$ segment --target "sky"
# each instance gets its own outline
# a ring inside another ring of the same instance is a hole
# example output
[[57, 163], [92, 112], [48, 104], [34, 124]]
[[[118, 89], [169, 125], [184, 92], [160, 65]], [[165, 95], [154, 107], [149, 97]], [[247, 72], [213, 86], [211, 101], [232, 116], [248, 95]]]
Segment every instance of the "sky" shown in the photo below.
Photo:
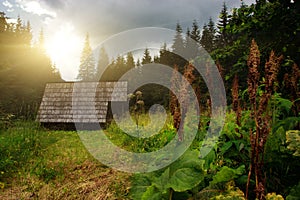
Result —
[[[136, 28], [149, 27], [161, 27], [171, 29], [175, 29], [176, 23], [179, 22], [185, 32], [187, 27], [191, 27], [193, 20], [197, 21], [200, 27], [207, 22], [210, 17], [216, 21], [222, 8], [224, 0], [0, 0], [0, 11], [5, 12], [10, 22], [14, 22], [19, 15], [24, 23], [30, 21], [34, 38], [36, 40], [41, 29], [44, 31], [46, 43], [46, 50], [57, 67], [65, 80], [74, 80], [77, 74], [80, 60], [80, 54], [83, 47], [84, 40], [86, 33], [89, 33], [92, 48], [95, 48], [105, 40], [115, 34]], [[225, 0], [226, 4], [230, 10], [241, 5], [242, 0]], [[249, 4], [254, 3], [256, 0], [244, 0], [244, 3]]]

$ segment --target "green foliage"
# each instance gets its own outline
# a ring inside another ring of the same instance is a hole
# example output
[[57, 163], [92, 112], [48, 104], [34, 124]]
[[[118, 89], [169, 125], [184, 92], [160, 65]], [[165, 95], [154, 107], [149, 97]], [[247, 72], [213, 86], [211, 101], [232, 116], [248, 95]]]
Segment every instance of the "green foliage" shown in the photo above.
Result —
[[7, 199], [11, 198], [26, 199], [34, 198], [43, 199], [70, 199], [128, 199], [128, 192], [130, 184], [129, 179], [129, 174], [121, 173], [106, 167], [93, 158], [85, 148], [80, 139], [77, 132], [69, 131], [51, 131], [40, 127], [37, 123], [20, 121], [13, 121], [11, 125], [6, 129], [0, 129], [0, 199]]
[[31, 173], [35, 175], [40, 179], [47, 183], [51, 180], [55, 179], [57, 176], [61, 176], [63, 173], [63, 167], [62, 165], [55, 167], [51, 167], [47, 166], [47, 165], [44, 160], [39, 160], [31, 170]]
[[9, 176], [11, 172], [15, 170], [28, 162], [33, 157], [38, 156], [41, 149], [41, 135], [39, 135], [39, 131], [38, 124], [27, 122], [29, 123], [20, 122], [14, 123], [14, 128], [9, 128], [5, 131], [5, 129], [1, 129], [0, 138], [0, 180], [5, 177]]
[[284, 200], [284, 198], [280, 195], [275, 194], [277, 193], [268, 193], [266, 196], [266, 200]]
[[298, 130], [290, 130], [286, 132], [286, 141], [288, 146], [287, 147], [288, 150], [292, 151], [294, 156], [300, 156], [300, 131]]
[[182, 157], [168, 167], [159, 171], [146, 174], [142, 174], [134, 175], [133, 184], [131, 191], [131, 194], [134, 199], [140, 199], [141, 196], [143, 200], [151, 197], [155, 199], [167, 199], [172, 198], [173, 195], [178, 195], [182, 193], [188, 194], [185, 192], [190, 191], [202, 182], [204, 181], [205, 172], [203, 168], [204, 161], [198, 158], [198, 152], [194, 151], [188, 150]]
[[245, 173], [245, 167], [246, 166], [242, 165], [236, 169], [233, 169], [226, 166], [222, 167], [220, 171], [214, 176], [212, 181], [209, 183], [212, 184], [212, 185], [224, 182], [229, 182], [229, 181], [239, 177]]
[[174, 191], [179, 192], [183, 192], [187, 190], [190, 190], [198, 185], [204, 178], [202, 173], [201, 172], [191, 168], [183, 168], [176, 170], [172, 176], [167, 184], [167, 187], [172, 188]]
[[235, 182], [231, 181], [227, 183], [226, 184], [226, 190], [222, 192], [221, 193], [221, 194], [211, 198], [213, 200], [245, 200], [244, 195], [244, 194], [239, 188], [235, 187], [234, 183]]
[[300, 181], [298, 184], [293, 187], [292, 188], [290, 191], [289, 195], [286, 197], [286, 200], [298, 200], [300, 196]]

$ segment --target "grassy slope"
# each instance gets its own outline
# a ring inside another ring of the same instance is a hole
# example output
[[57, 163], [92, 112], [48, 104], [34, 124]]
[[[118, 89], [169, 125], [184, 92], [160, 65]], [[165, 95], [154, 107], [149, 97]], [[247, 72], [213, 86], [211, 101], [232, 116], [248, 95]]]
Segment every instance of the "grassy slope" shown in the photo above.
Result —
[[129, 175], [124, 173], [118, 172], [104, 166], [96, 160], [92, 158], [82, 144], [76, 132], [56, 131], [45, 130], [32, 123], [21, 122], [10, 128], [0, 130], [0, 188], [0, 199], [98, 199], [127, 199], [129, 187]]

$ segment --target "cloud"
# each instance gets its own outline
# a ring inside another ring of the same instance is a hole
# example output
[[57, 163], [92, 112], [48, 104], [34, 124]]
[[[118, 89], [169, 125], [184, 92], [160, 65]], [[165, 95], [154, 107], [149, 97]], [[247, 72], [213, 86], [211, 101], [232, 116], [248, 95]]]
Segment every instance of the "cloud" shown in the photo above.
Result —
[[4, 6], [9, 8], [9, 9], [13, 8], [13, 5], [7, 0], [2, 3]]
[[68, 0], [41, 0], [41, 2], [42, 2], [50, 7], [50, 8], [55, 9], [63, 9], [68, 2]]
[[35, 14], [40, 16], [45, 15], [53, 17], [56, 17], [56, 12], [49, 10], [43, 7], [39, 1], [35, 1], [21, 0], [16, 0], [16, 3], [18, 3], [20, 8], [25, 11], [29, 13]]
[[[180, 22], [185, 32], [187, 26], [190, 27], [194, 19], [196, 19], [200, 27], [212, 17], [215, 21], [216, 20], [222, 8], [223, 1], [217, 0], [151, 0], [92, 0], [78, 1], [80, 0], [67, 1], [63, 4], [61, 0], [56, 0], [51, 3], [56, 6], [61, 5], [60, 10], [57, 10], [57, 22], [62, 19], [68, 21], [72, 21], [76, 29], [80, 30], [83, 35], [87, 32], [96, 40], [100, 41], [116, 33], [134, 28], [145, 27], [162, 27], [174, 29], [177, 22]], [[237, 7], [241, 4], [241, 0], [226, 0], [228, 7]], [[254, 0], [246, 0], [245, 3], [254, 2]], [[50, 0], [43, 0], [46, 2], [50, 5]]]

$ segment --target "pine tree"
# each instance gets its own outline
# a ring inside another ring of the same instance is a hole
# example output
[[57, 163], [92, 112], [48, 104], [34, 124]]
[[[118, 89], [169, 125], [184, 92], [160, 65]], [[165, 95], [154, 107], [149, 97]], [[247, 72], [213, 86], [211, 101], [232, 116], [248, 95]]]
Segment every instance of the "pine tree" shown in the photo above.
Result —
[[183, 73], [184, 67], [187, 61], [182, 57], [185, 57], [185, 52], [184, 41], [182, 35], [182, 29], [179, 23], [177, 23], [176, 32], [175, 36], [173, 40], [174, 41], [172, 46], [173, 52], [172, 58], [171, 58], [173, 61], [172, 65], [178, 65], [179, 71]]
[[8, 23], [7, 25], [6, 17], [4, 12], [0, 12], [0, 33], [1, 33], [7, 30], [7, 29]]
[[29, 21], [27, 21], [27, 24], [24, 31], [23, 36], [24, 40], [24, 44], [31, 46], [29, 45], [31, 45], [32, 37], [31, 29], [31, 25]]
[[[135, 67], [135, 63], [133, 55], [131, 52], [128, 52], [126, 56], [126, 60], [125, 64], [124, 73], [123, 71], [124, 74], [132, 69], [136, 68]], [[134, 81], [132, 80], [127, 80], [130, 81]]]
[[192, 57], [192, 49], [191, 49], [193, 41], [191, 38], [191, 35], [190, 30], [191, 29], [187, 28], [185, 40], [185, 50], [184, 54], [185, 58], [191, 59]]
[[99, 52], [99, 54], [96, 70], [95, 78], [93, 79], [98, 80], [99, 80], [101, 75], [107, 67], [109, 64], [109, 58], [106, 51], [104, 47], [102, 47]]
[[192, 30], [189, 35], [190, 36], [190, 40], [188, 48], [189, 49], [189, 53], [188, 57], [191, 59], [195, 59], [199, 52], [199, 48], [198, 44], [200, 41], [201, 35], [200, 37], [200, 32], [199, 27], [196, 20], [194, 20], [192, 26]]
[[116, 60], [115, 65], [115, 66], [112, 71], [113, 73], [114, 80], [119, 80], [127, 70], [126, 69], [126, 62], [123, 56], [119, 55]]
[[144, 57], [143, 55], [142, 64], [144, 64], [142, 65], [147, 64], [152, 62], [152, 60], [149, 49], [147, 47], [144, 52]]
[[214, 21], [213, 23], [212, 18], [210, 18], [208, 24], [204, 24], [202, 34], [200, 41], [201, 46], [208, 52], [210, 53], [211, 52], [214, 50], [214, 43], [216, 30], [214, 25]]
[[230, 19], [229, 20], [228, 9], [225, 2], [223, 3], [223, 7], [222, 9], [219, 17], [219, 21], [217, 25], [218, 31], [218, 47], [223, 47], [227, 45], [228, 43], [228, 38], [227, 31], [226, 29]]
[[165, 65], [171, 65], [170, 61], [169, 57], [170, 58], [169, 54], [171, 53], [167, 50], [167, 45], [165, 42], [161, 47], [159, 53], [160, 53], [159, 56], [159, 63]]
[[22, 33], [22, 21], [20, 17], [21, 16], [18, 16], [16, 25], [15, 29], [16, 37], [19, 37]]
[[191, 30], [190, 35], [191, 39], [192, 39], [197, 42], [200, 42], [200, 32], [199, 27], [196, 20], [194, 20], [192, 26], [192, 32]]
[[79, 69], [79, 73], [77, 77], [77, 80], [84, 81], [90, 81], [94, 79], [95, 66], [95, 62], [90, 44], [89, 34], [87, 34], [85, 40], [84, 47], [81, 54], [80, 64]]
[[129, 70], [135, 67], [135, 64], [133, 54], [130, 52], [128, 52], [126, 58], [126, 69]]
[[178, 53], [178, 54], [182, 55], [184, 50], [184, 41], [182, 37], [182, 29], [179, 23], [177, 23], [176, 28], [176, 33], [174, 38], [173, 41], [172, 49], [174, 53]]
[[190, 43], [190, 38], [191, 40], [190, 36], [191, 32], [190, 34], [190, 30], [188, 26], [186, 33], [185, 44], [185, 48], [187, 48], [188, 47]]

